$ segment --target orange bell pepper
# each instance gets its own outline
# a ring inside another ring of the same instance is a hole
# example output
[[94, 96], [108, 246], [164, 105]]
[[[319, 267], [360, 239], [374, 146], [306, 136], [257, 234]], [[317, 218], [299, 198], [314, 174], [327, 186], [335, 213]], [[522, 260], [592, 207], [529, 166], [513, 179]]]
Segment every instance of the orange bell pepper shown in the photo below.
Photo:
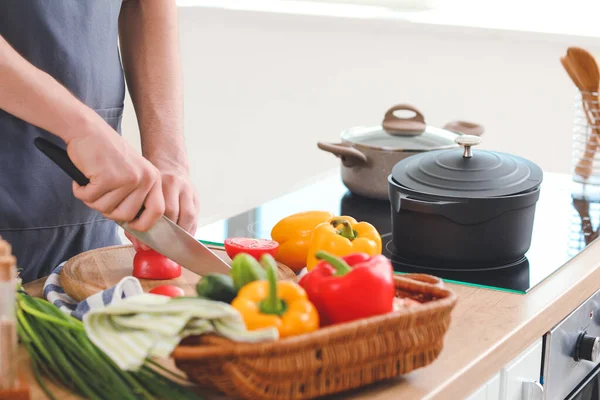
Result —
[[377, 255], [382, 253], [382, 241], [381, 236], [374, 226], [367, 222], [357, 222], [354, 218], [347, 216], [340, 216], [332, 218], [326, 222], [318, 225], [313, 231], [308, 252], [306, 266], [309, 271], [313, 269], [319, 262], [316, 256], [317, 252], [324, 251], [336, 256], [341, 257], [346, 256], [352, 253], [365, 253], [372, 256]]
[[312, 233], [315, 227], [321, 223], [325, 222], [335, 216], [332, 213], [324, 211], [307, 211], [294, 214], [280, 220], [273, 228], [271, 232], [271, 238], [280, 244], [275, 257], [275, 259], [288, 267], [298, 274], [306, 265], [308, 250]]

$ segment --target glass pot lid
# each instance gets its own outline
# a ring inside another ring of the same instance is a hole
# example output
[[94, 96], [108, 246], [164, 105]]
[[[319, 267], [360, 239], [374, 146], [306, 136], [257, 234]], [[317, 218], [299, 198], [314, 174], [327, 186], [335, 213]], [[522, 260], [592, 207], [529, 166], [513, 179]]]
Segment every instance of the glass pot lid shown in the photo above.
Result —
[[[455, 139], [459, 134], [448, 130], [427, 126], [422, 113], [413, 106], [406, 104], [401, 104], [393, 107], [386, 112], [381, 126], [369, 127], [357, 127], [344, 131], [341, 136], [342, 141], [380, 150], [397, 151], [409, 151], [420, 152], [443, 149], [456, 148]], [[393, 113], [400, 110], [415, 113], [411, 118], [400, 118]]]
[[456, 138], [456, 143], [463, 147], [462, 149], [443, 150], [419, 154], [405, 158], [396, 164], [392, 170], [392, 177], [395, 182], [413, 191], [424, 194], [444, 197], [465, 198], [482, 198], [506, 196], [531, 191], [541, 184], [543, 177], [543, 172], [538, 165], [524, 158], [504, 153], [481, 150], [474, 151], [471, 147], [480, 143], [481, 139], [477, 136], [467, 135], [461, 135]]

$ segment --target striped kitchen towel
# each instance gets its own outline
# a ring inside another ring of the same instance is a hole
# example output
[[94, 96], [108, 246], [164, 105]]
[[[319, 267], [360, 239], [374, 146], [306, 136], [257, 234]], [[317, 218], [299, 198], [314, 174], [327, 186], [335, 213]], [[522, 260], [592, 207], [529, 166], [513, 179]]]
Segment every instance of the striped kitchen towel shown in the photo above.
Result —
[[67, 314], [81, 320], [86, 313], [92, 309], [102, 308], [116, 300], [138, 295], [144, 293], [143, 289], [138, 279], [132, 276], [125, 277], [114, 286], [104, 291], [95, 294], [78, 303], [78, 302], [66, 294], [60, 283], [59, 275], [65, 263], [63, 262], [53, 270], [45, 282], [43, 292], [44, 298]]
[[212, 333], [237, 342], [253, 343], [277, 340], [279, 336], [278, 330], [274, 327], [248, 331], [240, 313], [227, 303], [204, 299], [199, 297], [181, 297], [172, 299], [165, 296], [150, 294], [143, 294], [116, 301], [105, 307], [91, 310], [83, 318], [84, 327], [91, 341], [114, 361], [123, 370], [137, 371], [147, 357], [167, 358], [183, 338], [188, 336]]
[[275, 327], [248, 331], [241, 314], [229, 304], [196, 297], [183, 297], [174, 299], [164, 296], [144, 293], [141, 284], [137, 278], [131, 276], [123, 278], [117, 285], [89, 297], [79, 303], [66, 294], [60, 284], [59, 276], [64, 263], [56, 268], [48, 278], [44, 286], [44, 297], [62, 311], [83, 321], [88, 338], [123, 370], [137, 371], [148, 357], [167, 358], [182, 339], [188, 336], [212, 333], [239, 342], [259, 342], [277, 340], [280, 335]]

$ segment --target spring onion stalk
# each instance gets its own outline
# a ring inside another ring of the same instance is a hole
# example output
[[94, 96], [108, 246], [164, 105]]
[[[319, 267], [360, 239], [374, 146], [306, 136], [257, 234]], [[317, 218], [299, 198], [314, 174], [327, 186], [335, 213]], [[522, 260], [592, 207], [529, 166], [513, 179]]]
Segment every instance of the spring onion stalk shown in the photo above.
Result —
[[16, 311], [18, 336], [32, 359], [32, 367], [36, 381], [51, 400], [56, 398], [45, 383], [44, 379], [58, 383], [77, 394], [93, 400], [110, 400], [114, 399], [135, 400], [171, 399], [176, 400], [200, 399], [197, 395], [170, 378], [185, 379], [149, 359], [138, 372], [123, 371], [107, 356], [91, 342], [86, 333], [82, 322], [62, 312], [45, 300], [29, 296], [19, 287], [17, 292]]

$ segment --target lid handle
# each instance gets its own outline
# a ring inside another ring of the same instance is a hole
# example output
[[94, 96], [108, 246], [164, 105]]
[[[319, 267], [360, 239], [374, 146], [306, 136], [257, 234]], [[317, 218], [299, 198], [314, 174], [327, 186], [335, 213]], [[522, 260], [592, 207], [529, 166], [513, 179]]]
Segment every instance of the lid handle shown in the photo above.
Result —
[[473, 156], [472, 152], [471, 147], [477, 145], [481, 143], [481, 138], [477, 136], [471, 135], [462, 135], [455, 138], [455, 143], [461, 146], [463, 146], [464, 150], [463, 155], [464, 158], [470, 158]]
[[460, 134], [479, 136], [482, 136], [484, 132], [484, 126], [473, 122], [458, 120], [455, 121], [452, 121], [444, 125], [443, 128], [450, 131]]
[[[389, 109], [385, 114], [382, 126], [388, 134], [396, 136], [417, 136], [425, 132], [426, 126], [423, 114], [414, 106], [407, 104], [398, 104]], [[393, 113], [400, 110], [412, 111], [416, 114], [410, 118], [399, 118]]]

